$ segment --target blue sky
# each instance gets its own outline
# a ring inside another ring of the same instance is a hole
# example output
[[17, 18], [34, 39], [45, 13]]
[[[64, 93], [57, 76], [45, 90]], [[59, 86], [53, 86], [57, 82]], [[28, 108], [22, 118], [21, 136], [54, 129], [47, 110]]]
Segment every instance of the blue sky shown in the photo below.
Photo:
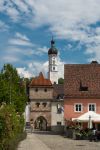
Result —
[[47, 53], [50, 46], [50, 41], [53, 34], [59, 53], [58, 57], [59, 71], [59, 77], [63, 77], [63, 67], [65, 63], [89, 63], [93, 60], [100, 62], [100, 4], [100, 0], [49, 0], [51, 1], [43, 0], [0, 0], [0, 70], [4, 63], [10, 63], [14, 65], [18, 70], [19, 74], [26, 77], [35, 76], [41, 71], [46, 75], [48, 70], [48, 55]]

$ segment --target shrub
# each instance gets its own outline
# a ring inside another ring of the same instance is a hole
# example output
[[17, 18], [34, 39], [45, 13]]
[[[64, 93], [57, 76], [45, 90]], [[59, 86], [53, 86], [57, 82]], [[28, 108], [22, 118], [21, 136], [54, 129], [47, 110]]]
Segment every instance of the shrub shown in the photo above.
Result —
[[2, 107], [0, 109], [0, 148], [1, 148], [0, 150], [10, 150], [12, 149], [8, 147], [12, 144], [10, 143], [16, 143], [17, 140], [18, 142], [19, 136], [20, 135], [23, 133], [24, 124], [24, 120], [23, 115], [18, 115], [15, 110], [13, 106], [14, 105], [2, 105]]

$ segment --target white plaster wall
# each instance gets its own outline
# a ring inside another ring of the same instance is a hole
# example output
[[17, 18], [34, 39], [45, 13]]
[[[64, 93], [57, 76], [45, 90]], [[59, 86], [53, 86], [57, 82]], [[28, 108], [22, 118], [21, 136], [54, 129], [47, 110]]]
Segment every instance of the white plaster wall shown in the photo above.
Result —
[[[57, 122], [61, 122], [61, 125], [64, 125], [64, 113], [63, 110], [61, 114], [59, 114], [57, 112], [57, 105], [58, 103], [56, 102], [52, 102], [51, 111], [51, 126], [57, 126]], [[59, 101], [59, 106], [60, 104], [62, 108], [63, 105], [61, 101], [60, 103]]]
[[58, 72], [52, 72], [48, 73], [50, 74], [50, 79], [52, 83], [56, 82], [57, 85], [58, 83]]

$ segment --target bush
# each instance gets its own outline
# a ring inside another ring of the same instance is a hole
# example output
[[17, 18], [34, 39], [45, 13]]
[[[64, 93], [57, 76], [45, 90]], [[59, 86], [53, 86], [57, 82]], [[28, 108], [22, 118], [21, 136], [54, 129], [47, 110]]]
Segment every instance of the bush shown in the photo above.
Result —
[[23, 136], [24, 120], [23, 115], [18, 115], [15, 110], [13, 106], [14, 105], [2, 105], [2, 107], [0, 109], [0, 150], [12, 150], [14, 149], [10, 147], [13, 145], [17, 146], [16, 145], [20, 139], [19, 136], [20, 138], [22, 134]]

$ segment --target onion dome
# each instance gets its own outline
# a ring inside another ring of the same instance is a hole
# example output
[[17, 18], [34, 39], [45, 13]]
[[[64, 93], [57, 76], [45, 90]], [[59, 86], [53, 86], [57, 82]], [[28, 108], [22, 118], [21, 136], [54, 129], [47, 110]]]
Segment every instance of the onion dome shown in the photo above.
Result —
[[56, 54], [57, 56], [58, 51], [55, 46], [55, 42], [52, 37], [51, 43], [51, 47], [48, 51], [48, 55], [52, 54]]

